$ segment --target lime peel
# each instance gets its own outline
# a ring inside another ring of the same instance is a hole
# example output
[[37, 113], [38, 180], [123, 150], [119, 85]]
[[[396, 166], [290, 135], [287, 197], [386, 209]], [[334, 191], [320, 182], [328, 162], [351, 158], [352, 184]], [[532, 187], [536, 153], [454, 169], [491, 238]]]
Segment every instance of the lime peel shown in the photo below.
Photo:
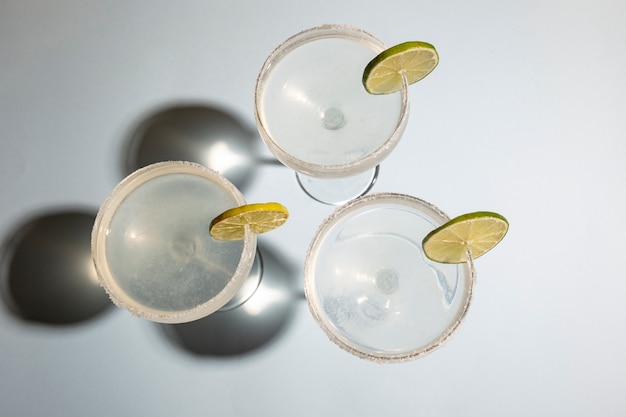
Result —
[[403, 86], [403, 78], [406, 78], [407, 84], [412, 84], [422, 79], [432, 72], [439, 62], [439, 56], [434, 46], [426, 42], [418, 41], [408, 41], [389, 48], [381, 52], [368, 63], [363, 72], [362, 82], [366, 90], [372, 94], [389, 94], [401, 90]]
[[468, 261], [468, 254], [474, 259], [478, 258], [498, 244], [504, 237], [508, 231], [509, 223], [503, 216], [497, 213], [486, 211], [468, 213], [454, 218], [427, 234], [422, 243], [423, 250], [426, 257], [436, 262], [443, 263], [462, 263]]
[[287, 220], [289, 216], [289, 212], [282, 204], [275, 202], [261, 203], [249, 204], [229, 209], [214, 218], [211, 222], [209, 229], [211, 236], [219, 240], [241, 240], [245, 238], [246, 226], [252, 232], [256, 234], [260, 234], [268, 232], [282, 226]]

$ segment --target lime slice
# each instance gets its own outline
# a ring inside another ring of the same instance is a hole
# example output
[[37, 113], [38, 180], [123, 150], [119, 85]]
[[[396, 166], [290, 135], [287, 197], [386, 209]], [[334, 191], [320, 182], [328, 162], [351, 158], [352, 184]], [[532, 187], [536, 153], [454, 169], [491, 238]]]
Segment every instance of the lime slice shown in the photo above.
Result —
[[406, 76], [408, 84], [412, 84], [424, 78], [437, 66], [439, 59], [436, 49], [429, 43], [417, 41], [408, 41], [386, 49], [369, 62], [364, 71], [362, 81], [365, 88], [370, 94], [388, 94], [401, 90], [403, 82], [402, 75]]
[[227, 210], [213, 219], [210, 225], [210, 233], [215, 239], [222, 240], [243, 240], [245, 233], [245, 227], [247, 224], [252, 232], [259, 234], [271, 231], [285, 223], [289, 215], [288, 210], [281, 203], [272, 202], [268, 203], [247, 204]]
[[467, 261], [468, 250], [473, 259], [478, 258], [498, 244], [504, 237], [508, 230], [509, 223], [502, 215], [492, 212], [480, 211], [459, 216], [451, 220], [429, 233], [423, 240], [422, 244], [425, 256], [432, 260], [441, 263], [462, 263]]

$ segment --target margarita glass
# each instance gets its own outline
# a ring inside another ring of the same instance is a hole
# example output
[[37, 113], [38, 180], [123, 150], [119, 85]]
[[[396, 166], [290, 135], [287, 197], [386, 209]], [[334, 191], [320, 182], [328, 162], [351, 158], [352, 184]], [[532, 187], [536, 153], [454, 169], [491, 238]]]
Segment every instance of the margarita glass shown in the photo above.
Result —
[[255, 92], [255, 118], [261, 137], [269, 149], [279, 161], [296, 172], [299, 184], [311, 196], [320, 201], [333, 204], [342, 203], [369, 191], [378, 173], [378, 165], [396, 146], [405, 128], [408, 116], [408, 92], [406, 78], [402, 89], [398, 92], [386, 95], [374, 95], [367, 93], [362, 84], [363, 71], [370, 60], [385, 49], [384, 43], [361, 29], [343, 25], [324, 25], [300, 32], [285, 41], [272, 52], [263, 65], [257, 80]]
[[161, 162], [139, 169], [124, 179], [105, 200], [97, 215], [92, 234], [92, 254], [100, 282], [115, 304], [142, 318], [165, 323], [183, 323], [204, 317], [236, 300], [242, 302], [240, 288], [249, 296], [256, 285], [250, 285], [250, 272], [255, 264], [256, 235], [246, 228], [244, 239], [239, 241], [217, 241], [209, 235], [209, 224], [213, 218], [226, 210], [246, 203], [240, 191], [219, 173], [197, 164], [188, 162]]
[[311, 243], [305, 260], [305, 295], [313, 316], [332, 341], [349, 352], [363, 358], [379, 362], [398, 362], [421, 357], [445, 343], [459, 327], [469, 307], [475, 281], [475, 272], [471, 257], [464, 264], [442, 264], [427, 260], [422, 251], [421, 242], [427, 233], [449, 220], [448, 216], [431, 204], [411, 196], [392, 193], [375, 193], [355, 199], [339, 208], [321, 224]]

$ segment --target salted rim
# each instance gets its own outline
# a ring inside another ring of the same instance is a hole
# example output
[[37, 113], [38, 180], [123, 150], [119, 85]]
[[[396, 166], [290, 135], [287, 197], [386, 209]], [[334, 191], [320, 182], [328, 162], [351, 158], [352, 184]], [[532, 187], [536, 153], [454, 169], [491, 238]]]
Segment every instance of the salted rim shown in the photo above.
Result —
[[313, 253], [317, 251], [327, 232], [339, 221], [362, 206], [375, 202], [380, 203], [392, 203], [404, 205], [421, 211], [432, 216], [443, 224], [450, 219], [448, 215], [431, 203], [409, 195], [397, 193], [373, 193], [353, 200], [336, 209], [331, 215], [326, 218], [318, 228], [309, 246], [306, 256], [304, 268], [304, 292], [310, 312], [331, 341], [349, 353], [364, 359], [379, 363], [394, 363], [417, 359], [424, 356], [442, 346], [456, 333], [464, 319], [471, 303], [476, 279], [476, 275], [472, 257], [468, 253], [468, 260], [464, 267], [464, 273], [467, 284], [464, 303], [460, 308], [456, 319], [436, 338], [428, 344], [407, 352], [395, 353], [387, 353], [373, 352], [357, 348], [343, 337], [334, 332], [323, 317], [315, 289], [315, 278], [313, 272], [315, 268]]
[[[131, 312], [133, 315], [153, 321], [165, 323], [182, 323], [198, 319], [212, 313], [227, 303], [236, 293], [243, 284], [252, 267], [256, 250], [256, 235], [250, 231], [246, 231], [244, 239], [244, 245], [238, 265], [233, 276], [223, 289], [215, 297], [190, 309], [166, 312], [148, 307], [132, 299], [120, 287], [111, 273], [108, 264], [106, 254], [106, 232], [116, 210], [128, 195], [140, 185], [151, 179], [164, 175], [186, 173], [206, 178], [221, 186], [230, 193], [239, 205], [247, 204], [244, 198], [238, 189], [227, 179], [217, 172], [199, 164], [185, 161], [166, 161], [149, 165], [132, 173], [120, 182], [107, 197], [101, 205], [95, 220], [91, 238], [91, 250], [93, 260], [100, 284], [105, 290], [114, 304]], [[208, 231], [209, 218], [207, 224], [207, 235]]]
[[398, 121], [394, 130], [384, 144], [373, 152], [358, 160], [349, 163], [336, 165], [315, 164], [296, 157], [286, 151], [272, 137], [266, 128], [261, 116], [261, 102], [266, 80], [276, 63], [291, 51], [300, 46], [313, 41], [326, 38], [337, 38], [350, 39], [360, 43], [370, 48], [377, 54], [386, 49], [385, 45], [380, 40], [369, 33], [359, 28], [347, 25], [337, 24], [326, 24], [304, 30], [290, 37], [273, 50], [264, 63], [257, 78], [254, 96], [254, 113], [257, 126], [262, 139], [270, 150], [279, 161], [288, 167], [303, 174], [319, 178], [339, 178], [360, 173], [375, 167], [393, 150], [399, 141], [406, 127], [409, 111], [408, 82], [403, 75], [403, 87], [401, 91], [401, 108]]

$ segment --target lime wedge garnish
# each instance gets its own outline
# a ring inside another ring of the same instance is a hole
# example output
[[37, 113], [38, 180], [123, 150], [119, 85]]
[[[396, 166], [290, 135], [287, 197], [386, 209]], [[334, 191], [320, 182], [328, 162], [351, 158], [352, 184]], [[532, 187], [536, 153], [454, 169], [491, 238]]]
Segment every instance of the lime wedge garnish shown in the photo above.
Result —
[[467, 261], [467, 254], [470, 253], [472, 258], [476, 259], [491, 249], [501, 241], [507, 233], [509, 225], [507, 220], [501, 215], [493, 212], [481, 211], [458, 216], [432, 231], [423, 239], [422, 244], [425, 256], [434, 261], [442, 263], [462, 263]]
[[365, 88], [370, 94], [388, 94], [402, 89], [402, 75], [406, 77], [408, 84], [412, 84], [424, 78], [437, 66], [439, 59], [436, 49], [429, 43], [417, 41], [408, 41], [386, 49], [369, 62], [364, 71], [362, 81]]
[[222, 240], [240, 240], [244, 238], [245, 232], [245, 227], [247, 224], [252, 232], [259, 234], [271, 231], [285, 223], [289, 215], [288, 210], [281, 203], [271, 202], [265, 203], [249, 204], [233, 208], [225, 211], [212, 220], [210, 226], [210, 233], [215, 239]]

